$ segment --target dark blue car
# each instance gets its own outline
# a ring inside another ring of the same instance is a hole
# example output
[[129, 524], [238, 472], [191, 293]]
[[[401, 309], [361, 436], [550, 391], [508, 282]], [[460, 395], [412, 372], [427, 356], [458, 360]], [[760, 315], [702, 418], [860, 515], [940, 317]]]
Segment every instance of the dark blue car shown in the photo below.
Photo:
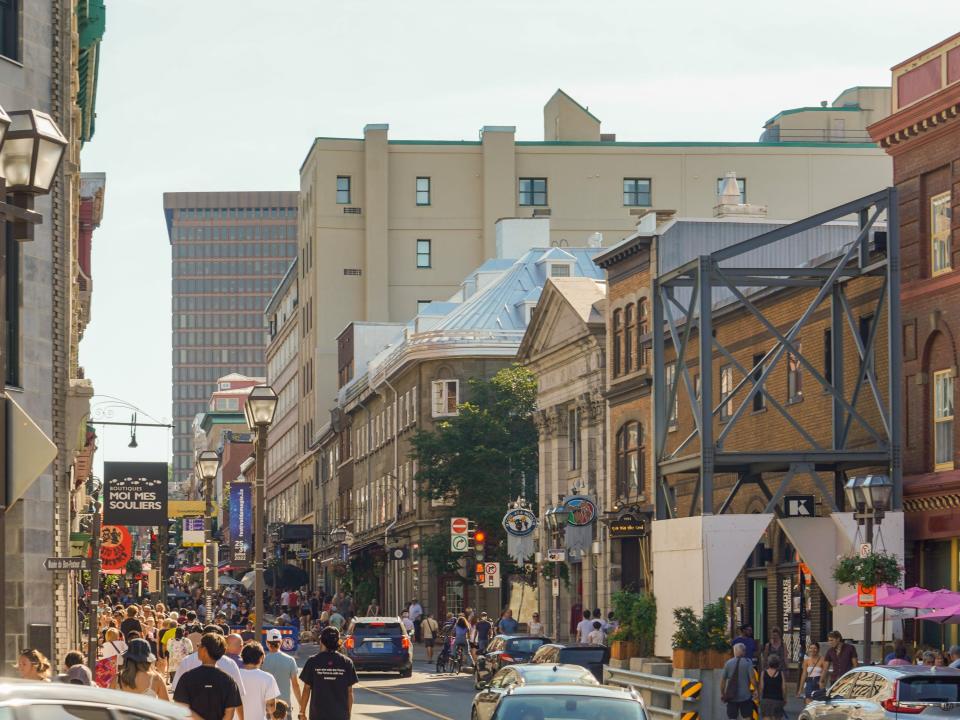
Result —
[[412, 646], [410, 638], [398, 617], [361, 617], [354, 619], [343, 642], [343, 650], [353, 661], [357, 672], [375, 671], [398, 672], [401, 677], [410, 677], [412, 673]]

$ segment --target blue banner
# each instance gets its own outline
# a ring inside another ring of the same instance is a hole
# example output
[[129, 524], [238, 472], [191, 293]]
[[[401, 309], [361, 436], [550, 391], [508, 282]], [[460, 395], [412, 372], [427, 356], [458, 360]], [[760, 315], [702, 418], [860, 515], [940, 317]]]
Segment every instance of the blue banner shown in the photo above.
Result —
[[236, 568], [248, 568], [252, 563], [252, 526], [251, 483], [236, 482], [231, 485], [229, 500], [230, 563]]

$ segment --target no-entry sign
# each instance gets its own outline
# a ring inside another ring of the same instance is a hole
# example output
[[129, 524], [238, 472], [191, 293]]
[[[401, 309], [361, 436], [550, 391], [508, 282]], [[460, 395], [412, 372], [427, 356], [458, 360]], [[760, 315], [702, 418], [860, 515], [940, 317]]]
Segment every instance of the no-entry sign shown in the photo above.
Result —
[[468, 529], [468, 519], [461, 517], [451, 518], [451, 534], [466, 534]]

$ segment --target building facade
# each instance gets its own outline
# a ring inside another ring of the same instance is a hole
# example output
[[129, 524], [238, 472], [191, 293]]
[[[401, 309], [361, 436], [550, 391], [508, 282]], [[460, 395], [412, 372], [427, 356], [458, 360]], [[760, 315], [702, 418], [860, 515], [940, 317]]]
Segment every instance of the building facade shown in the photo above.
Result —
[[[518, 140], [513, 126], [485, 126], [478, 141], [391, 140], [386, 124], [367, 125], [362, 138], [316, 138], [300, 169], [300, 218], [301, 300], [306, 317], [300, 363], [304, 406], [299, 422], [311, 437], [324, 423], [328, 406], [336, 391], [336, 336], [350, 321], [405, 321], [426, 301], [443, 300], [456, 292], [461, 280], [486, 259], [496, 257], [496, 222], [503, 217], [550, 217], [550, 241], [559, 245], [584, 246], [599, 232], [601, 244], [614, 242], [633, 231], [637, 215], [651, 207], [672, 208], [689, 217], [710, 217], [724, 173], [735, 169], [746, 201], [768, 206], [771, 217], [790, 221], [830, 207], [839, 199], [852, 199], [889, 184], [890, 162], [873, 142], [832, 141], [728, 142], [622, 142], [601, 131], [599, 119], [559, 90], [544, 107], [544, 141]], [[837, 111], [862, 123], [865, 110]]]
[[190, 428], [196, 413], [203, 412], [218, 377], [233, 372], [256, 377], [264, 377], [264, 308], [296, 255], [297, 193], [279, 192], [173, 192], [164, 194], [164, 212], [171, 250], [172, 278], [172, 341], [171, 345], [174, 437], [173, 481], [176, 486], [188, 480], [194, 464]]
[[[926, 587], [958, 589], [958, 557], [960, 550], [960, 471], [957, 467], [957, 427], [954, 421], [958, 351], [956, 335], [960, 328], [949, 310], [960, 298], [960, 243], [956, 210], [960, 200], [960, 33], [892, 67], [893, 114], [870, 127], [871, 134], [893, 158], [894, 180], [898, 191], [902, 255], [903, 391], [904, 413], [904, 505], [907, 535], [907, 583]], [[939, 644], [937, 628], [920, 628], [926, 635], [920, 640]], [[956, 627], [949, 628], [947, 636], [956, 641]]]

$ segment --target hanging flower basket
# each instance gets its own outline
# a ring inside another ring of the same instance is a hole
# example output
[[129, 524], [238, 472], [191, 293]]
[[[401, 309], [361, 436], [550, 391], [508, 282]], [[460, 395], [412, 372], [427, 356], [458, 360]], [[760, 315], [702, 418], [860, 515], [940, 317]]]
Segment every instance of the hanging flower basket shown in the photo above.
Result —
[[862, 585], [866, 587], [873, 587], [885, 584], [892, 585], [898, 585], [901, 579], [903, 570], [896, 555], [880, 552], [872, 552], [864, 557], [856, 556], [847, 556], [840, 559], [834, 569], [833, 577], [838, 583], [852, 585]]

